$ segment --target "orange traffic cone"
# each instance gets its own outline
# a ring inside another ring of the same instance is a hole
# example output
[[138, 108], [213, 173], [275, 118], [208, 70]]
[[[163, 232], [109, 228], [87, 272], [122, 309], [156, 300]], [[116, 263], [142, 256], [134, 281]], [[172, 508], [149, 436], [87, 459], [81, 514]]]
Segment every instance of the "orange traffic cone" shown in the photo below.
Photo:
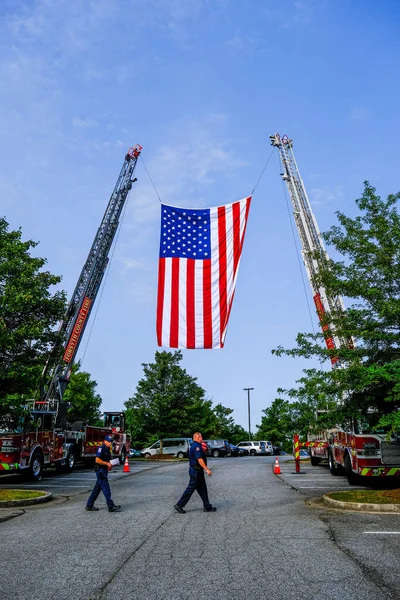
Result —
[[130, 472], [129, 461], [128, 463], [128, 458], [126, 455], [126, 457], [123, 470], [124, 474], [126, 472]]
[[274, 474], [281, 474], [281, 472], [279, 462], [277, 456], [276, 458], [275, 463], [273, 471]]

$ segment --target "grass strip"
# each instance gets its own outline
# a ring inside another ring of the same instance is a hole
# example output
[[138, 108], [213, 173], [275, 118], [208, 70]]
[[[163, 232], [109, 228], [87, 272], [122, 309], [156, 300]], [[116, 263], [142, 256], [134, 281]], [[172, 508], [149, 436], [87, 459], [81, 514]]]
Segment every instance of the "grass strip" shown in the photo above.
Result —
[[332, 492], [326, 495], [335, 500], [345, 502], [367, 503], [374, 504], [400, 504], [400, 489], [392, 489], [388, 490], [356, 490]]
[[46, 493], [41, 491], [31, 490], [6, 489], [5, 489], [0, 489], [0, 502], [8, 501], [21, 500], [25, 500], [29, 499], [38, 498], [46, 495]]

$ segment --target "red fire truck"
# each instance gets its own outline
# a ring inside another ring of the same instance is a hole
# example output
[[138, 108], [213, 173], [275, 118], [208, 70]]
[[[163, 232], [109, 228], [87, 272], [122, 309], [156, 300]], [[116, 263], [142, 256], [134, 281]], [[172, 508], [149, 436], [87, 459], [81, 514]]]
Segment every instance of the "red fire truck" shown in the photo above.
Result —
[[[130, 435], [125, 430], [125, 414], [112, 412], [104, 413], [104, 427], [89, 426], [82, 422], [76, 422], [69, 426], [67, 420], [68, 405], [63, 399], [80, 342], [107, 267], [109, 253], [118, 227], [121, 214], [129, 192], [136, 179], [133, 175], [142, 147], [138, 144], [128, 150], [119, 176], [68, 307], [68, 311], [59, 329], [60, 346], [63, 353], [61, 362], [55, 348], [42, 375], [42, 380], [49, 382], [46, 389], [41, 389], [40, 400], [26, 401], [27, 415], [18, 429], [0, 430], [0, 474], [18, 472], [30, 479], [37, 480], [41, 478], [43, 468], [54, 466], [59, 470], [72, 470], [76, 461], [93, 459], [98, 446], [102, 443], [106, 434], [112, 432], [113, 438], [113, 456], [124, 462], [130, 447]], [[56, 366], [51, 370], [55, 362]]]
[[[332, 324], [327, 325], [325, 319], [326, 313], [337, 315], [343, 314], [345, 308], [341, 296], [331, 294], [321, 285], [317, 283], [320, 266], [318, 256], [328, 257], [324, 244], [293, 154], [292, 141], [287, 136], [270, 135], [271, 144], [278, 149], [283, 169], [282, 179], [286, 182], [292, 203], [294, 218], [301, 244], [303, 260], [311, 287], [318, 317], [324, 334], [327, 348], [331, 350], [343, 347], [354, 348], [354, 339], [343, 337]], [[315, 436], [309, 436], [307, 442], [302, 445], [309, 448], [312, 466], [324, 461], [328, 462], [330, 471], [334, 476], [341, 472], [346, 474], [350, 483], [354, 483], [364, 477], [387, 477], [400, 476], [400, 436], [371, 433], [362, 433], [361, 428], [352, 426], [347, 431], [338, 428], [326, 430]], [[333, 352], [331, 358], [332, 368], [342, 368], [343, 366]]]
[[357, 434], [336, 429], [323, 432], [313, 440], [308, 441], [305, 445], [309, 448], [311, 463], [314, 466], [327, 461], [331, 475], [346, 474], [350, 485], [361, 481], [360, 477], [400, 477], [400, 436], [371, 433]]
[[60, 472], [71, 472], [77, 462], [93, 462], [97, 448], [101, 445], [106, 434], [112, 434], [113, 438], [112, 451], [112, 458], [118, 458], [122, 465], [130, 449], [130, 433], [125, 431], [125, 415], [121, 412], [104, 412], [104, 426], [98, 427], [87, 425], [81, 421], [76, 421], [66, 429], [60, 430], [57, 426], [57, 410], [52, 410], [48, 403], [38, 402], [33, 402], [28, 416], [32, 420], [30, 426], [22, 427], [20, 432], [11, 431], [7, 432], [0, 432], [0, 473], [10, 473], [18, 471], [26, 478], [35, 481], [40, 480], [44, 468], [54, 466]]

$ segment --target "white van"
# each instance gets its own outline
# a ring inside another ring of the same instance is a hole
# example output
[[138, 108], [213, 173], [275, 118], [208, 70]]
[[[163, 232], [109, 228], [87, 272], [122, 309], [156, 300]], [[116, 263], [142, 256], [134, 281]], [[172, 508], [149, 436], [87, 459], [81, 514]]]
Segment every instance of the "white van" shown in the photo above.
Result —
[[[181, 458], [188, 457], [190, 446], [193, 440], [190, 438], [165, 438], [163, 441], [163, 454], [167, 454]], [[160, 439], [151, 446], [140, 450], [142, 456], [147, 458], [153, 455], [160, 453]]]
[[260, 446], [263, 445], [265, 446], [265, 453], [268, 455], [273, 455], [273, 447], [271, 442], [269, 441], [260, 441]]

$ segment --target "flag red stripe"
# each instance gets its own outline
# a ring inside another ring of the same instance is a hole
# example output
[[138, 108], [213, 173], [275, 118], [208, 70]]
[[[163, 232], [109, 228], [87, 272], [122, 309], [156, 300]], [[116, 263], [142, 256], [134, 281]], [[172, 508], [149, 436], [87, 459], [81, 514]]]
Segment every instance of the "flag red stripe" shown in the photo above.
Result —
[[220, 340], [222, 343], [222, 336], [226, 324], [227, 310], [227, 261], [226, 234], [226, 214], [225, 207], [223, 206], [218, 207], [218, 228], [219, 250], [219, 295], [220, 317]]
[[195, 270], [195, 259], [188, 259], [187, 262], [186, 287], [186, 316], [187, 338], [186, 342], [188, 350], [195, 348], [195, 299], [194, 288], [195, 282], [194, 278]]
[[240, 251], [241, 252], [243, 247], [244, 239], [246, 231], [248, 219], [248, 215], [249, 213], [252, 196], [251, 196], [246, 199], [246, 211], [244, 225], [242, 237], [242, 241]]
[[240, 204], [241, 203], [237, 202], [232, 205], [233, 232], [233, 276], [235, 276], [240, 257], [241, 252], [240, 233]]
[[179, 258], [173, 258], [172, 261], [171, 293], [171, 310], [170, 333], [170, 348], [178, 348], [179, 318]]
[[204, 339], [204, 348], [209, 349], [213, 347], [212, 324], [212, 299], [211, 276], [211, 259], [203, 261], [203, 317]]
[[158, 290], [157, 313], [157, 321], [156, 325], [157, 339], [158, 345], [161, 346], [162, 344], [162, 327], [163, 315], [164, 295], [165, 273], [165, 259], [161, 258], [159, 260], [158, 283]]

